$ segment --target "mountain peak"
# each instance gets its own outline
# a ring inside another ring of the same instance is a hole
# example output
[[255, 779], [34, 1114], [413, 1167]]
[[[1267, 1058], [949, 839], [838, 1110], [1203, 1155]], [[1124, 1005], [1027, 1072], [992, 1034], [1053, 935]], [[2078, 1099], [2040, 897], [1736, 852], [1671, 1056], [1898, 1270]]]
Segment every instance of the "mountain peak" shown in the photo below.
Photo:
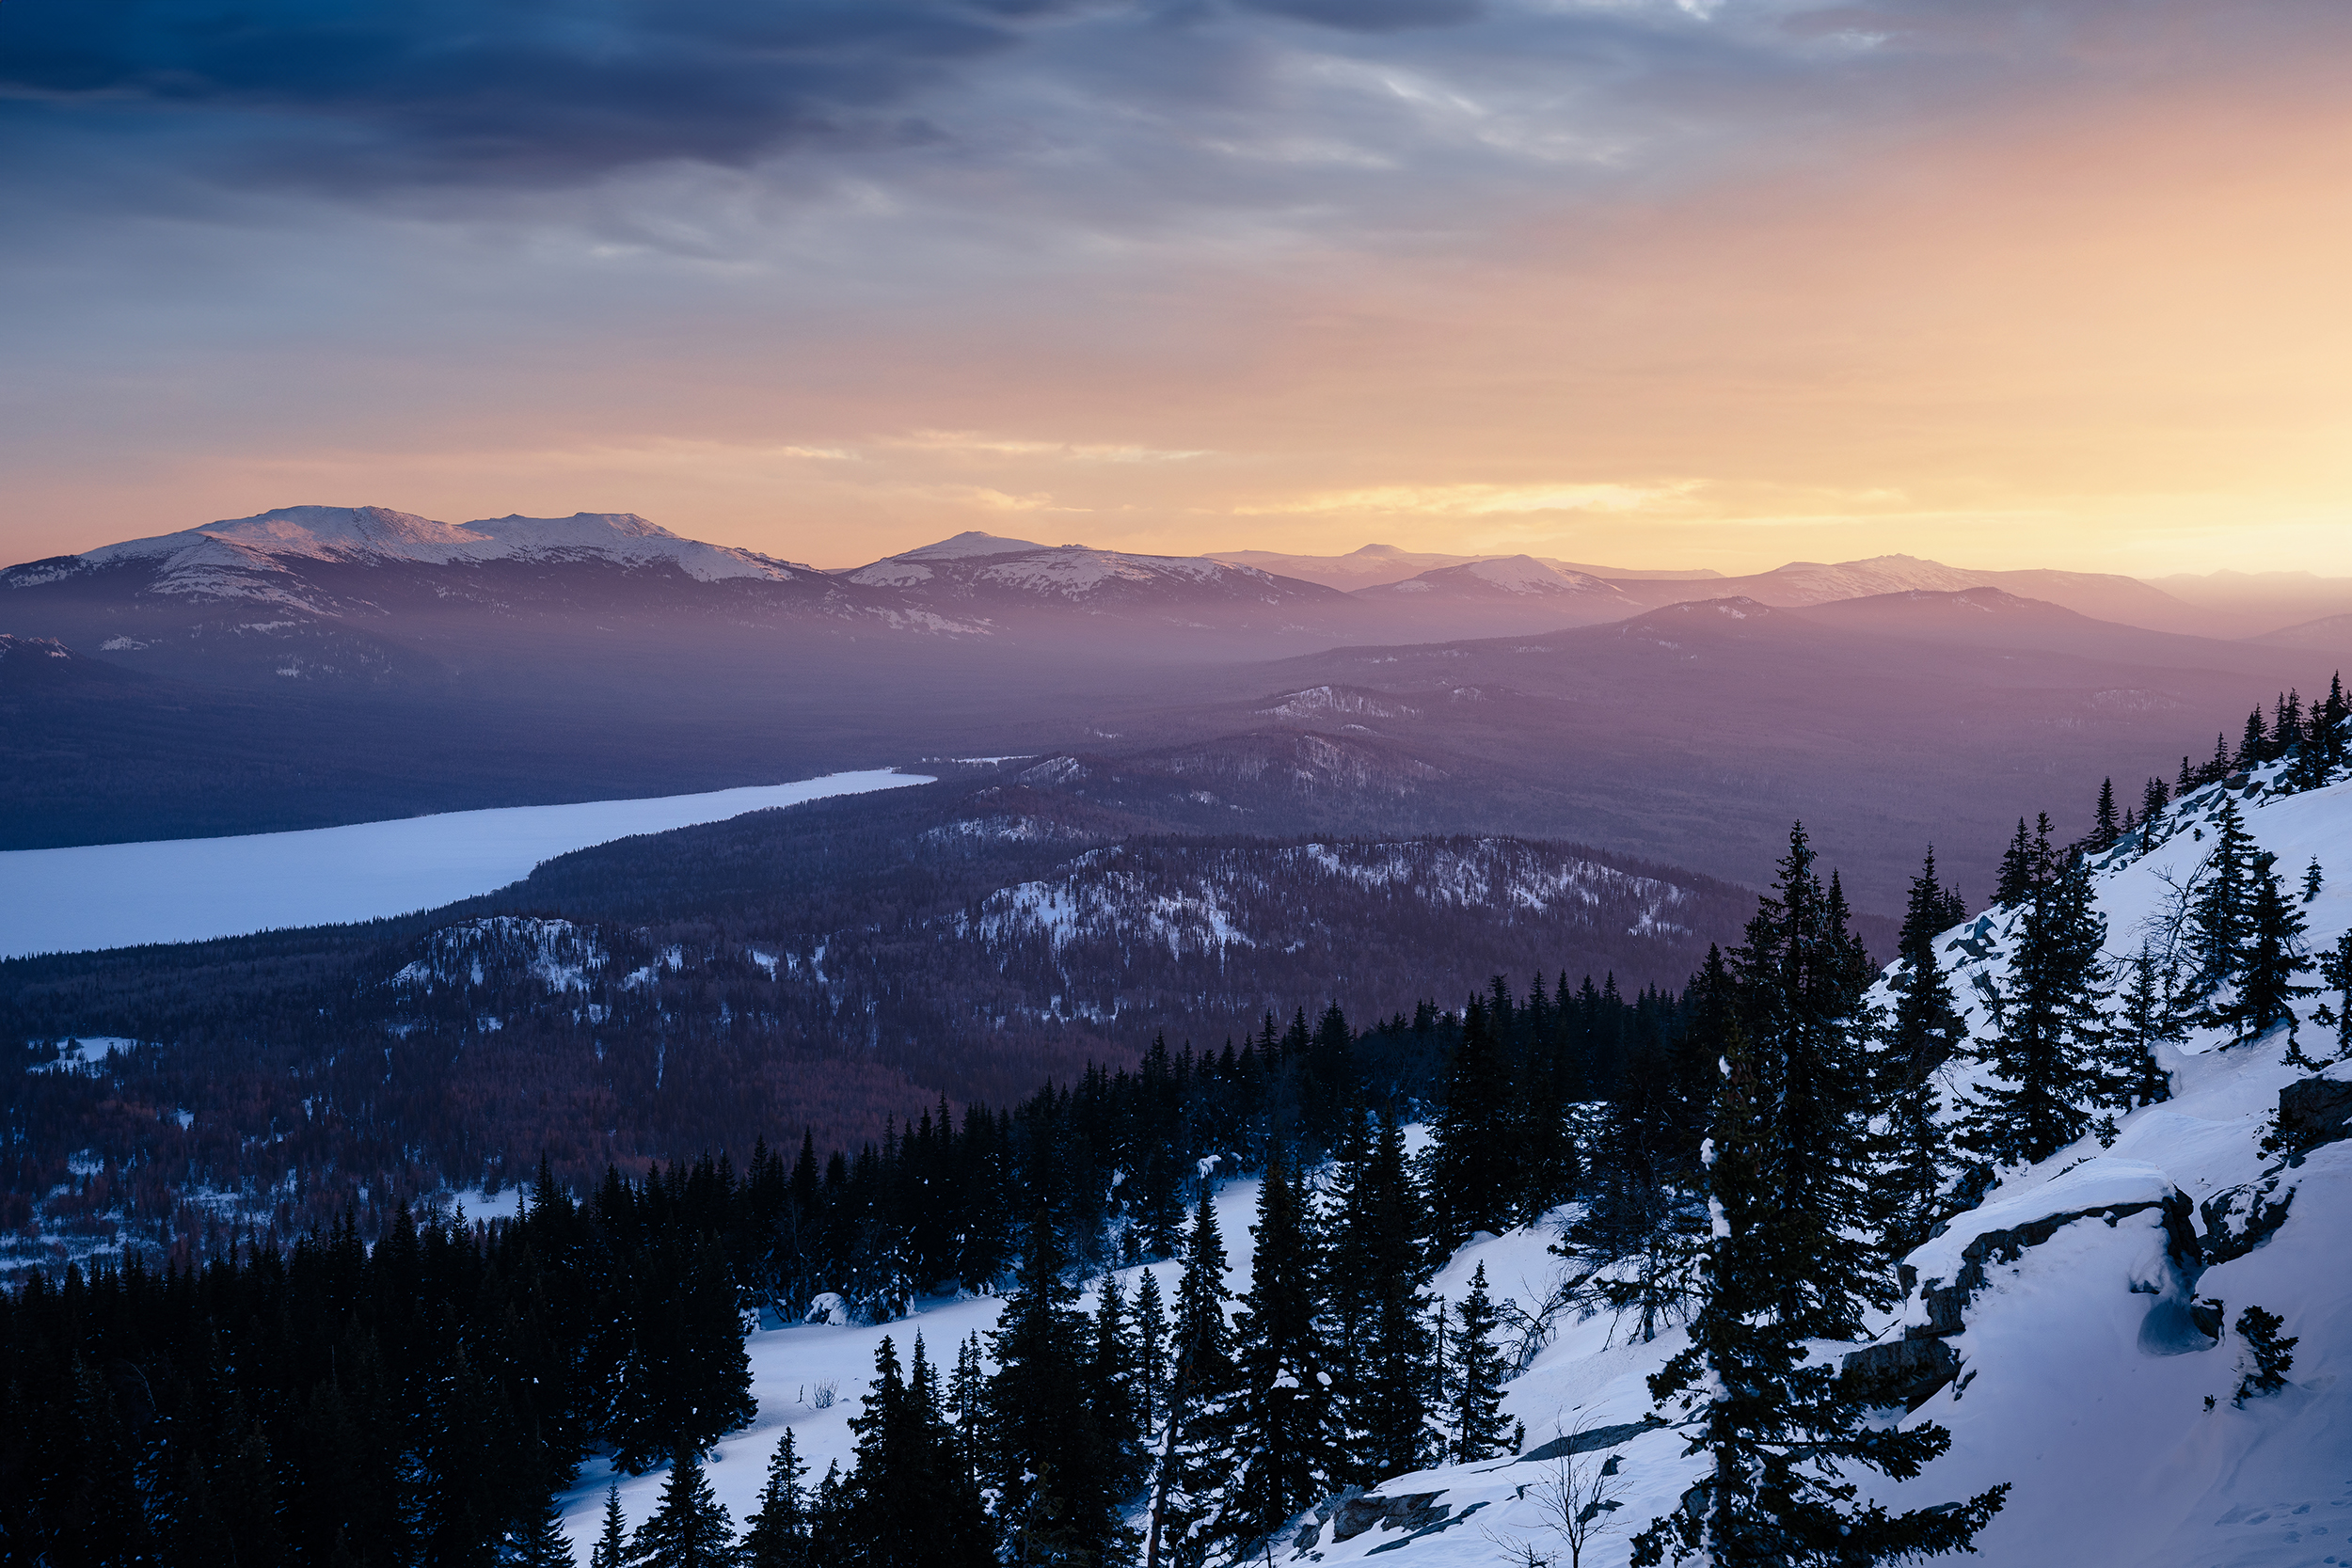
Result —
[[938, 542], [897, 554], [889, 559], [904, 561], [964, 559], [1040, 550], [1049, 547], [1038, 543], [994, 535], [982, 531], [967, 531]]

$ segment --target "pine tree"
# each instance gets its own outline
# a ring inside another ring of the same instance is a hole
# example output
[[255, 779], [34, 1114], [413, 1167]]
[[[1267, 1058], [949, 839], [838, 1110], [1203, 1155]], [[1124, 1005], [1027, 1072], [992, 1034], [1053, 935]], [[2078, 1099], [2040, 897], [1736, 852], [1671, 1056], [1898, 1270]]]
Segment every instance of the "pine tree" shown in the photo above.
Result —
[[625, 1517], [618, 1493], [617, 1482], [609, 1486], [601, 1534], [591, 1551], [590, 1568], [628, 1568], [631, 1560]]
[[1088, 1375], [1089, 1324], [1076, 1307], [1077, 1289], [1064, 1277], [1067, 1258], [1054, 1226], [1041, 1210], [1030, 1225], [1014, 1295], [1009, 1299], [993, 1339], [997, 1370], [989, 1386], [991, 1481], [998, 1499], [997, 1521], [1003, 1560], [1009, 1563], [1096, 1565], [1123, 1560], [1132, 1542], [1118, 1512], [1120, 1461], [1113, 1434], [1103, 1431]]
[[1464, 1299], [1457, 1307], [1447, 1405], [1454, 1434], [1450, 1458], [1456, 1464], [1473, 1464], [1504, 1450], [1507, 1429], [1501, 1414], [1502, 1354], [1493, 1341], [1499, 1317], [1489, 1296], [1484, 1262], [1477, 1265]]
[[1514, 1120], [1508, 1057], [1494, 1025], [1494, 1014], [1484, 1000], [1473, 996], [1466, 1007], [1460, 1036], [1450, 1065], [1444, 1105], [1436, 1118], [1432, 1193], [1447, 1240], [1456, 1243], [1480, 1230], [1500, 1232], [1510, 1226], [1515, 1192], [1516, 1155], [1507, 1132]]
[[1155, 1269], [1142, 1269], [1135, 1305], [1136, 1414], [1140, 1430], [1147, 1434], [1156, 1431], [1166, 1414], [1168, 1384], [1167, 1354], [1168, 1323]]
[[2013, 909], [2021, 904], [2030, 892], [2035, 879], [2035, 863], [2026, 822], [2022, 816], [2018, 820], [2015, 833], [1997, 868], [1994, 903]]
[[1147, 1418], [1140, 1408], [1139, 1343], [1117, 1275], [1104, 1275], [1102, 1279], [1090, 1332], [1086, 1378], [1093, 1418], [1112, 1459], [1115, 1490], [1123, 1496], [1142, 1476]]
[[631, 1560], [641, 1568], [734, 1568], [736, 1550], [730, 1515], [714, 1497], [696, 1452], [690, 1448], [677, 1454], [655, 1513], [640, 1526], [630, 1544]]
[[793, 1432], [787, 1427], [771, 1458], [758, 1509], [748, 1520], [741, 1549], [741, 1568], [813, 1568], [810, 1535], [810, 1500], [802, 1483], [808, 1466], [798, 1458]]
[[2094, 812], [2094, 819], [2090, 844], [2093, 852], [2102, 852], [2112, 847], [2122, 835], [2112, 780], [2104, 778]]
[[2192, 969], [2185, 992], [2190, 1001], [2202, 1001], [2237, 979], [2252, 917], [2254, 846], [2234, 799], [2225, 799], [2216, 819], [2216, 844], [2202, 863], [2188, 912], [2187, 932]]
[[2312, 1057], [2292, 1037], [2283, 1063], [2315, 1074], [2336, 1061], [2352, 1060], [2352, 931], [2345, 932], [2319, 964], [2321, 975], [2335, 994], [2334, 1002], [2322, 1004], [2315, 1011], [2315, 1021], [2335, 1033], [2333, 1056]]
[[1657, 1519], [1633, 1541], [1632, 1563], [1644, 1566], [1699, 1555], [1712, 1568], [1854, 1568], [1965, 1549], [2005, 1500], [2006, 1483], [1961, 1504], [1892, 1515], [1874, 1500], [1856, 1507], [1859, 1486], [1846, 1473], [1859, 1466], [1908, 1481], [1949, 1447], [1949, 1434], [1939, 1426], [1866, 1427], [1861, 1411], [1840, 1396], [1834, 1364], [1807, 1359], [1804, 1330], [1779, 1307], [1791, 1292], [1788, 1270], [1799, 1260], [1778, 1242], [1779, 1214], [1787, 1196], [1773, 1179], [1769, 1090], [1753, 1069], [1743, 1039], [1726, 1041], [1707, 1171], [1715, 1234], [1703, 1268], [1703, 1304], [1692, 1324], [1692, 1344], [1648, 1381], [1654, 1399], [1698, 1412], [1686, 1453], [1709, 1455], [1710, 1468], [1672, 1514]]
[[[2162, 778], [2151, 776], [2145, 785], [2139, 811], [2142, 827], [2146, 828], [2169, 809], [2170, 793]], [[2186, 760], [2185, 756], [2183, 768], [2185, 772]]]
[[1214, 1531], [1222, 1540], [1242, 1547], [1264, 1538], [1332, 1487], [1340, 1457], [1319, 1310], [1321, 1261], [1302, 1174], [1287, 1171], [1279, 1156], [1269, 1162], [1261, 1187], [1252, 1259], [1252, 1282], [1234, 1324], [1237, 1387], [1212, 1436], [1236, 1472]]
[[1814, 868], [1816, 858], [1801, 824], [1794, 826], [1772, 892], [1763, 896], [1729, 965], [1739, 994], [1738, 1022], [1776, 1113], [1767, 1126], [1766, 1172], [1783, 1205], [1779, 1231], [1789, 1259], [1780, 1308], [1792, 1324], [1813, 1338], [1849, 1338], [1866, 1307], [1888, 1307], [1894, 1300], [1892, 1268], [1870, 1248], [1853, 1245], [1851, 1236], [1876, 1228], [1883, 1198], [1873, 1185], [1872, 1073], [1864, 1042], [1873, 1028], [1859, 1007], [1868, 966], [1846, 927], [1835, 882], [1825, 890]]
[[2081, 1136], [2090, 1127], [2091, 1108], [2112, 1093], [2104, 1070], [2105, 1019], [2100, 1007], [2103, 975], [2098, 959], [2106, 926], [2095, 904], [2086, 866], [2079, 860], [2038, 892], [2026, 909], [2024, 928], [1994, 1006], [1997, 1033], [1985, 1054], [1998, 1079], [1963, 1101], [1961, 1144], [2003, 1163], [2035, 1163]]
[[2292, 1349], [2299, 1342], [2299, 1337], [2280, 1337], [2283, 1321], [2280, 1316], [2256, 1305], [2243, 1310], [2233, 1326], [2247, 1344], [2249, 1360], [2232, 1402], [2242, 1408], [2248, 1399], [2275, 1394], [2285, 1386], [2285, 1374], [2293, 1366]]
[[2268, 738], [2262, 710], [2258, 705], [2249, 712], [2234, 761], [2235, 769], [2243, 772], [2259, 766], [2269, 758]]
[[562, 1526], [562, 1509], [556, 1497], [551, 1494], [536, 1512], [513, 1525], [509, 1529], [501, 1560], [509, 1568], [576, 1568], [576, 1560]]
[[1942, 1215], [1945, 1185], [1952, 1159], [1942, 1117], [1936, 1073], [1964, 1041], [1966, 1030], [1933, 945], [1947, 913], [1931, 847], [1919, 876], [1913, 881], [1899, 942], [1899, 960], [1889, 984], [1897, 998], [1879, 1060], [1879, 1098], [1885, 1114], [1883, 1196], [1889, 1250], [1899, 1256], [1919, 1243]]
[[1948, 927], [1947, 896], [1937, 881], [1935, 860], [1931, 847], [1919, 875], [1912, 881], [1899, 938], [1898, 963], [1891, 984], [1898, 997], [1888, 1036], [1889, 1050], [1905, 1076], [1931, 1070], [1950, 1059], [1966, 1031], [1934, 948], [1934, 939]]
[[1187, 1241], [1184, 1270], [1180, 1279], [1170, 1350], [1174, 1365], [1167, 1420], [1156, 1463], [1147, 1530], [1145, 1567], [1199, 1568], [1214, 1544], [1212, 1525], [1228, 1475], [1213, 1444], [1238, 1381], [1225, 1304], [1232, 1297], [1224, 1280], [1229, 1268], [1209, 1185], [1204, 1180]]
[[1421, 1467], [1433, 1451], [1426, 1369], [1431, 1354], [1426, 1287], [1433, 1266], [1424, 1205], [1405, 1153], [1402, 1131], [1393, 1117], [1383, 1115], [1354, 1165], [1343, 1165], [1332, 1226], [1328, 1304], [1339, 1367], [1335, 1379], [1344, 1431], [1343, 1482], [1366, 1484]]
[[2174, 974], [2169, 965], [2160, 965], [2146, 945], [2130, 962], [2128, 988], [2123, 991], [2120, 1021], [2111, 1035], [2113, 1104], [2123, 1110], [2161, 1102], [2170, 1098], [2169, 1075], [2159, 1063], [2157, 1046], [2179, 1043], [2185, 1033], [2176, 1006]]
[[2301, 939], [2307, 921], [2280, 885], [2273, 856], [2260, 854], [2249, 873], [2254, 891], [2237, 966], [2235, 996], [2210, 1010], [2215, 1022], [2233, 1028], [2239, 1041], [2259, 1037], [2283, 1023], [2292, 1037], [2298, 1028], [2293, 1004], [2316, 989], [2297, 982], [2296, 976], [2311, 968]]

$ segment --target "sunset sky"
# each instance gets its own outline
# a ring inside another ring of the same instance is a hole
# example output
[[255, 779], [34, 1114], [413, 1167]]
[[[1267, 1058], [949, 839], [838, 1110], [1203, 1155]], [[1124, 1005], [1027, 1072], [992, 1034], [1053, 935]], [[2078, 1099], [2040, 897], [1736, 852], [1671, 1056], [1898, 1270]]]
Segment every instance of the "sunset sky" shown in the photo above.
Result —
[[1522, 550], [1629, 566], [1760, 567], [1901, 550], [1962, 564], [2134, 572], [2352, 566], [2352, 6], [2092, 0], [1830, 5], [1775, 0], [10, 0], [1, 7], [0, 555], [16, 562], [293, 503], [383, 504], [437, 517], [635, 510], [682, 533], [838, 566], [969, 529], [1131, 548]]

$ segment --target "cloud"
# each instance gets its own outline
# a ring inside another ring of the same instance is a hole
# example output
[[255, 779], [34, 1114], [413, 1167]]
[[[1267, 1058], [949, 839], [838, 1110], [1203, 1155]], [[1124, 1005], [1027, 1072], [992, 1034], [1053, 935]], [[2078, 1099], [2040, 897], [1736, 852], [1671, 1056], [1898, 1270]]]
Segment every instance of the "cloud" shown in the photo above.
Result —
[[682, 159], [736, 166], [792, 145], [918, 142], [936, 134], [898, 106], [943, 71], [1012, 48], [1040, 7], [913, 0], [625, 0], [596, 7], [521, 0], [115, 0], [104, 6], [37, 0], [0, 14], [0, 88], [18, 116], [210, 125], [213, 149], [242, 162], [248, 176], [346, 187], [413, 183], [562, 184], [629, 166]]
[[1232, 509], [1236, 515], [1252, 515], [1371, 512], [1460, 516], [1477, 516], [1556, 511], [1619, 513], [1647, 510], [1680, 499], [1698, 486], [1695, 481], [1658, 485], [1595, 483], [1388, 485], [1318, 493], [1287, 500], [1241, 505]]
[[881, 438], [880, 445], [958, 455], [1057, 458], [1073, 462], [1131, 464], [1181, 462], [1214, 455], [1205, 450], [1163, 450], [1132, 445], [1056, 441], [992, 436], [974, 432], [918, 430], [904, 436]]

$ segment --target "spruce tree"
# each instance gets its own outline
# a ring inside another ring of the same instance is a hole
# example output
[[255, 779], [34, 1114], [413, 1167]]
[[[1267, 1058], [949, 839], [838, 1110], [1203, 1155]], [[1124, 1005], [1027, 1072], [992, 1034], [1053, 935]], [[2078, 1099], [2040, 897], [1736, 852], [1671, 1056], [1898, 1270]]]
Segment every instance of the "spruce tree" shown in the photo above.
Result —
[[1166, 1413], [1168, 1384], [1167, 1355], [1168, 1322], [1155, 1269], [1142, 1269], [1133, 1315], [1135, 1323], [1136, 1404], [1138, 1426], [1145, 1434], [1156, 1432]]
[[2176, 1006], [2174, 975], [2170, 965], [2160, 964], [2147, 946], [2129, 961], [2129, 982], [2122, 996], [2121, 1014], [2111, 1033], [2113, 1103], [2123, 1110], [2161, 1102], [2170, 1098], [2169, 1077], [2157, 1057], [2158, 1045], [2178, 1043], [2185, 1033]]
[[1779, 1230], [1789, 1259], [1781, 1311], [1811, 1338], [1846, 1338], [1857, 1328], [1865, 1307], [1889, 1307], [1895, 1299], [1891, 1267], [1872, 1248], [1855, 1245], [1851, 1237], [1876, 1228], [1883, 1198], [1874, 1185], [1871, 1064], [1864, 1043], [1873, 1027], [1859, 1005], [1868, 968], [1843, 920], [1842, 900], [1820, 882], [1808, 839], [1800, 824], [1793, 827], [1772, 892], [1763, 896], [1729, 965], [1739, 994], [1738, 1022], [1775, 1108], [1764, 1154], [1767, 1175], [1783, 1204]]
[[1434, 1449], [1425, 1367], [1431, 1354], [1426, 1286], [1434, 1265], [1425, 1206], [1404, 1151], [1403, 1132], [1394, 1117], [1384, 1114], [1361, 1149], [1361, 1164], [1343, 1169], [1332, 1229], [1329, 1302], [1340, 1365], [1335, 1378], [1345, 1433], [1343, 1482], [1364, 1483], [1419, 1468]]
[[1934, 947], [1934, 939], [1948, 927], [1947, 895], [1938, 882], [1933, 852], [1931, 847], [1919, 875], [1912, 881], [1899, 938], [1897, 968], [1890, 983], [1898, 998], [1886, 1041], [1898, 1071], [1905, 1078], [1941, 1067], [1956, 1051], [1966, 1031]]
[[2319, 963], [2320, 974], [2335, 994], [2332, 1003], [2324, 1003], [2314, 1011], [2315, 1022], [2334, 1032], [2334, 1053], [2312, 1057], [2292, 1037], [2282, 1064], [2296, 1067], [2315, 1074], [2336, 1061], [2352, 1060], [2352, 931], [2345, 932]]
[[501, 1560], [509, 1568], [576, 1568], [576, 1560], [562, 1524], [562, 1508], [552, 1494], [532, 1513], [509, 1528]]
[[793, 1432], [787, 1427], [782, 1433], [769, 1467], [759, 1507], [747, 1523], [741, 1548], [741, 1568], [812, 1568], [810, 1531], [810, 1500], [802, 1482], [808, 1466], [798, 1458]]
[[2300, 1337], [2281, 1337], [2282, 1317], [2261, 1307], [2251, 1305], [2242, 1311], [2233, 1326], [2248, 1347], [2246, 1365], [2232, 1402], [2242, 1409], [2247, 1400], [2275, 1394], [2286, 1386], [2285, 1373], [2294, 1366], [2293, 1351]]
[[607, 1501], [600, 1534], [591, 1550], [590, 1568], [628, 1568], [631, 1560], [625, 1515], [619, 1497], [617, 1482], [609, 1485]]
[[1501, 1415], [1503, 1357], [1493, 1340], [1500, 1317], [1490, 1299], [1484, 1262], [1478, 1263], [1464, 1299], [1455, 1308], [1457, 1323], [1454, 1334], [1447, 1402], [1453, 1435], [1450, 1457], [1454, 1464], [1473, 1464], [1503, 1452], [1508, 1430]]
[[2102, 852], [2112, 847], [2122, 835], [2112, 779], [2104, 779], [2094, 811], [2094, 821], [2089, 843], [2093, 852]]
[[[2147, 828], [2169, 807], [2170, 793], [2161, 777], [2150, 777], [2144, 788], [2139, 812], [2142, 828]], [[2186, 761], [2184, 757], [2184, 767], [2185, 770]]]
[[1114, 1434], [1104, 1431], [1088, 1375], [1090, 1326], [1076, 1306], [1077, 1289], [1064, 1277], [1067, 1258], [1054, 1226], [1041, 1210], [1030, 1225], [1014, 1295], [1009, 1299], [993, 1338], [997, 1371], [989, 1384], [990, 1476], [996, 1498], [1001, 1557], [1009, 1563], [1093, 1565], [1122, 1560], [1131, 1542], [1118, 1511], [1121, 1461]]
[[2002, 1163], [2036, 1163], [2080, 1137], [2090, 1127], [2091, 1108], [2112, 1093], [2105, 1069], [2106, 1020], [2101, 1007], [2103, 974], [2098, 959], [2106, 930], [2083, 862], [2077, 861], [2034, 895], [1994, 1006], [1997, 1032], [1985, 1054], [1997, 1078], [1963, 1102], [1961, 1144]]
[[1092, 1417], [1112, 1459], [1115, 1489], [1122, 1495], [1142, 1478], [1147, 1418], [1141, 1410], [1138, 1338], [1116, 1274], [1102, 1277], [1096, 1311], [1091, 1323], [1086, 1378]]
[[2216, 842], [2200, 868], [2188, 911], [2187, 937], [2192, 968], [2185, 990], [2188, 1000], [2201, 1002], [2237, 979], [2252, 916], [2254, 860], [2257, 850], [2234, 799], [2225, 799], [2216, 819]]
[[2039, 878], [2038, 862], [2026, 819], [2021, 816], [2011, 842], [2004, 853], [1998, 866], [1994, 902], [2013, 909], [2021, 905], [2032, 890]]
[[1703, 1303], [1692, 1323], [1691, 1345], [1648, 1381], [1654, 1398], [1697, 1414], [1686, 1453], [1708, 1455], [1710, 1467], [1673, 1513], [1654, 1520], [1633, 1542], [1636, 1566], [1700, 1556], [1712, 1568], [1855, 1568], [1965, 1549], [2005, 1499], [2006, 1483], [1961, 1504], [1892, 1514], [1873, 1499], [1856, 1507], [1859, 1486], [1848, 1475], [1859, 1467], [1909, 1481], [1949, 1447], [1949, 1433], [1931, 1424], [1909, 1428], [1865, 1425], [1864, 1413], [1840, 1394], [1835, 1363], [1808, 1359], [1805, 1330], [1780, 1307], [1791, 1293], [1788, 1271], [1803, 1262], [1779, 1239], [1786, 1194], [1773, 1176], [1772, 1093], [1754, 1069], [1744, 1040], [1735, 1034], [1723, 1050], [1724, 1072], [1706, 1166], [1715, 1233], [1703, 1266]]
[[1884, 1115], [1883, 1195], [1889, 1251], [1899, 1256], [1919, 1243], [1942, 1216], [1944, 1191], [1952, 1160], [1943, 1122], [1937, 1073], [1965, 1038], [1965, 1027], [1934, 947], [1947, 911], [1931, 847], [1919, 876], [1913, 881], [1899, 939], [1899, 960], [1889, 983], [1897, 997], [1878, 1062], [1879, 1097]]
[[2250, 871], [2253, 893], [2237, 966], [2235, 995], [2210, 1010], [2214, 1022], [2233, 1029], [2239, 1041], [2256, 1038], [2283, 1024], [2293, 1037], [2298, 1026], [2293, 1004], [2316, 989], [2295, 978], [2311, 968], [2301, 938], [2307, 922], [2282, 887], [2272, 856], [2260, 854]]
[[737, 1559], [732, 1525], [727, 1510], [715, 1499], [695, 1449], [684, 1449], [676, 1455], [655, 1513], [640, 1526], [630, 1544], [631, 1560], [640, 1568], [732, 1568]]
[[1238, 1548], [1261, 1540], [1332, 1488], [1340, 1454], [1320, 1315], [1321, 1260], [1303, 1176], [1286, 1169], [1278, 1153], [1265, 1168], [1253, 1234], [1252, 1281], [1233, 1325], [1237, 1386], [1213, 1434], [1235, 1472], [1214, 1532]]
[[1493, 1010], [1480, 998], [1471, 997], [1465, 1009], [1460, 1037], [1450, 1064], [1444, 1103], [1436, 1118], [1432, 1193], [1447, 1241], [1457, 1243], [1477, 1231], [1502, 1232], [1511, 1224], [1517, 1164], [1508, 1132], [1514, 1120], [1508, 1054], [1495, 1028]]
[[1226, 1304], [1232, 1297], [1224, 1280], [1229, 1268], [1209, 1184], [1204, 1179], [1186, 1242], [1184, 1269], [1180, 1278], [1170, 1348], [1174, 1370], [1170, 1382], [1168, 1415], [1155, 1462], [1146, 1529], [1144, 1568], [1200, 1568], [1215, 1543], [1214, 1521], [1229, 1474], [1215, 1445], [1237, 1382]]

